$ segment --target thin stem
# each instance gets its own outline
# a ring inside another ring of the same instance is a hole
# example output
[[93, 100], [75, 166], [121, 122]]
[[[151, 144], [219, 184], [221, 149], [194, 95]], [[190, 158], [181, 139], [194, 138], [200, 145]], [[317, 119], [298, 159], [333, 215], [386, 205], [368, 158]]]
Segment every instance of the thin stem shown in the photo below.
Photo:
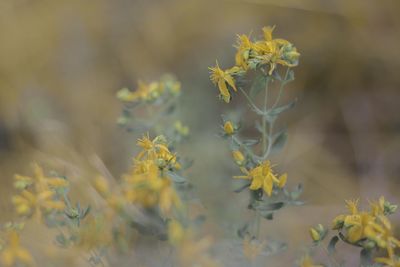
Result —
[[265, 113], [264, 112], [256, 106], [247, 93], [240, 87], [239, 88], [240, 92], [241, 91], [248, 101], [250, 105], [256, 112], [256, 113], [261, 114]]
[[284, 79], [281, 83], [279, 88], [279, 92], [275, 102], [272, 107], [271, 110], [275, 108], [279, 102], [281, 98], [283, 91], [284, 86], [286, 85], [287, 81], [286, 82], [289, 72], [290, 68], [288, 67], [285, 74]]
[[264, 155], [262, 156], [262, 160], [266, 160], [270, 153], [271, 153], [273, 142], [273, 128], [275, 120], [276, 119], [273, 119], [269, 121], [269, 126], [267, 139], [268, 141], [268, 146], [266, 150]]
[[255, 216], [256, 216], [255, 219], [255, 226], [256, 224], [255, 235], [257, 239], [258, 239], [258, 238], [260, 234], [260, 223], [261, 217], [258, 211], [257, 213], [256, 211]]
[[266, 114], [268, 107], [267, 108], [268, 102], [268, 92], [269, 80], [268, 76], [266, 80], [265, 93], [264, 100], [264, 104], [263, 111], [264, 109], [264, 114], [262, 117], [262, 154], [265, 154], [267, 149], [267, 137], [266, 126], [267, 128], [266, 121]]

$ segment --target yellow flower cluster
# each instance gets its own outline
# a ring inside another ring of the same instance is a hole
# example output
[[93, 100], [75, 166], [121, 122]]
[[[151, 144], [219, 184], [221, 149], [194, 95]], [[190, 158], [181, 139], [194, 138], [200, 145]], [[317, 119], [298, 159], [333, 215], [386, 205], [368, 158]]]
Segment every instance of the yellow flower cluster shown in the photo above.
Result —
[[241, 167], [242, 172], [246, 175], [238, 176], [234, 176], [234, 178], [245, 179], [251, 180], [250, 190], [257, 190], [262, 188], [267, 195], [271, 196], [275, 184], [278, 188], [282, 188], [285, 186], [287, 179], [287, 174], [284, 174], [278, 177], [273, 171], [270, 161], [268, 159], [250, 170], [245, 169], [247, 168]]
[[400, 241], [393, 236], [392, 227], [387, 215], [392, 213], [396, 210], [397, 206], [391, 204], [382, 197], [376, 202], [372, 202], [370, 205], [370, 211], [360, 211], [358, 207], [358, 200], [350, 201], [345, 201], [350, 214], [338, 215], [333, 221], [333, 229], [339, 230], [348, 242], [354, 244], [361, 242], [365, 243], [364, 247], [371, 248], [375, 246], [386, 250], [388, 254], [388, 258], [375, 258], [376, 261], [384, 263], [388, 266], [398, 266], [393, 263], [398, 262], [394, 252], [395, 248], [400, 248]]
[[22, 263], [26, 266], [35, 266], [33, 258], [28, 250], [21, 246], [19, 233], [14, 229], [10, 229], [7, 234], [7, 242], [5, 247], [1, 253], [0, 258], [3, 266], [14, 266], [18, 263]]
[[174, 188], [169, 174], [181, 168], [179, 163], [176, 158], [176, 155], [169, 150], [166, 140], [163, 136], [159, 136], [151, 140], [147, 135], [140, 139], [137, 144], [143, 149], [134, 160], [131, 173], [123, 176], [124, 184], [124, 196], [129, 202], [140, 205], [146, 208], [153, 208], [158, 207], [164, 215], [169, 213], [172, 207], [180, 208], [182, 204], [178, 195]]
[[138, 82], [138, 87], [135, 91], [131, 91], [125, 87], [117, 92], [117, 98], [122, 101], [127, 102], [153, 102], [165, 95], [172, 95], [174, 96], [179, 94], [181, 89], [181, 84], [171, 76], [167, 75], [160, 79], [160, 81], [154, 81], [149, 83], [145, 83], [141, 81]]
[[44, 215], [49, 213], [52, 211], [61, 211], [66, 207], [63, 201], [56, 199], [56, 189], [68, 187], [68, 183], [65, 179], [57, 177], [46, 177], [43, 172], [43, 170], [39, 165], [35, 164], [33, 165], [34, 173], [34, 177], [15, 175], [15, 181], [14, 185], [17, 189], [21, 190], [20, 194], [13, 196], [12, 201], [15, 206], [17, 214], [22, 215], [27, 215], [31, 216], [34, 215], [39, 219]]
[[235, 91], [237, 91], [235, 76], [239, 76], [251, 69], [261, 68], [266, 74], [271, 75], [278, 65], [290, 67], [297, 66], [299, 57], [300, 55], [292, 44], [286, 40], [282, 39], [273, 39], [272, 34], [274, 27], [264, 27], [263, 30], [264, 39], [253, 41], [246, 35], [239, 35], [236, 48], [237, 50], [235, 57], [235, 66], [225, 70], [221, 69], [217, 63], [215, 67], [210, 68], [211, 73], [210, 78], [213, 83], [218, 86], [221, 98], [228, 104], [230, 101], [231, 97], [228, 86]]

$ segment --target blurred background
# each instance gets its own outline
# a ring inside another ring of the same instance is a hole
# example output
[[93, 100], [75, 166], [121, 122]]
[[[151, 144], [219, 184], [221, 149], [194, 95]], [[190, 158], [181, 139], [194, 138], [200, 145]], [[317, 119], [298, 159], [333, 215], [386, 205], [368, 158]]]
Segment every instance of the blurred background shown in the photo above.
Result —
[[305, 207], [289, 208], [278, 214], [274, 222], [265, 224], [264, 233], [290, 242], [293, 253], [275, 266], [286, 266], [295, 259], [302, 244], [309, 243], [308, 227], [320, 222], [329, 225], [332, 217], [344, 210], [344, 199], [359, 198], [365, 203], [384, 194], [389, 201], [399, 204], [400, 108], [400, 51], [400, 1], [325, 0], [183, 0], [49, 1], [16, 0], [0, 2], [0, 169], [2, 223], [11, 218], [12, 208], [10, 201], [13, 173], [30, 174], [30, 163], [38, 162], [49, 168], [72, 168], [79, 184], [77, 191], [84, 191], [84, 181], [97, 172], [92, 160], [95, 154], [116, 178], [128, 169], [137, 136], [127, 133], [115, 124], [122, 107], [114, 95], [122, 87], [136, 88], [137, 79], [155, 80], [165, 73], [174, 73], [182, 83], [182, 121], [191, 127], [191, 138], [178, 152], [193, 159], [195, 163], [189, 175], [207, 212], [215, 223], [212, 230], [216, 236], [224, 236], [227, 220], [240, 220], [241, 214], [230, 200], [240, 197], [231, 192], [231, 176], [239, 172], [230, 159], [227, 144], [216, 136], [221, 122], [221, 115], [244, 106], [245, 100], [238, 95], [230, 106], [217, 100], [218, 91], [209, 80], [209, 68], [218, 59], [222, 68], [234, 65], [236, 34], [260, 35], [262, 26], [277, 25], [273, 36], [287, 39], [295, 44], [301, 54], [299, 66], [295, 69], [296, 79], [290, 86], [285, 101], [295, 97], [299, 99], [298, 106], [281, 118], [280, 123], [288, 126], [290, 136], [284, 151], [275, 159], [280, 169], [288, 172], [291, 187], [303, 182]]

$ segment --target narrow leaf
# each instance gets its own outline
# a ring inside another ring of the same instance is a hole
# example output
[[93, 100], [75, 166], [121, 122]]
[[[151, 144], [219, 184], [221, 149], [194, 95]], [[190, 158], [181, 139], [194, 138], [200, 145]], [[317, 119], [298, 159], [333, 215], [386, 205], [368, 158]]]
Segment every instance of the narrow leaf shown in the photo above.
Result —
[[260, 92], [265, 89], [267, 81], [267, 79], [264, 75], [260, 74], [255, 79], [250, 90], [250, 97], [253, 99], [255, 99]]
[[297, 99], [295, 99], [295, 100], [285, 105], [280, 106], [273, 109], [268, 112], [268, 115], [272, 117], [275, 116], [279, 115], [279, 114], [292, 108], [296, 105], [297, 101]]
[[327, 248], [329, 253], [332, 254], [334, 253], [336, 249], [335, 248], [336, 245], [339, 240], [339, 237], [337, 236], [333, 236], [335, 237], [332, 237], [329, 243]]

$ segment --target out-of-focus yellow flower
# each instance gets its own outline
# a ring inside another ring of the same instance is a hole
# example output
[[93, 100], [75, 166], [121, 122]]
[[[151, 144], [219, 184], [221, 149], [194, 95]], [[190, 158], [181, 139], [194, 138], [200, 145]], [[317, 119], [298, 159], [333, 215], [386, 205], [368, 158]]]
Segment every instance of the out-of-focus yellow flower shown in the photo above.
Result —
[[35, 266], [34, 261], [29, 251], [22, 247], [21, 248], [19, 234], [14, 230], [10, 230], [8, 233], [8, 238], [7, 243], [0, 256], [2, 264], [5, 266], [14, 266], [19, 262], [24, 264], [28, 266]]
[[179, 244], [178, 257], [179, 262], [179, 266], [197, 267], [219, 267], [220, 265], [213, 259], [209, 255], [208, 250], [212, 243], [212, 239], [209, 237], [204, 237], [199, 240], [195, 240], [191, 235], [187, 235], [187, 237]]
[[267, 160], [262, 163], [251, 170], [247, 170], [246, 168], [241, 168], [242, 172], [246, 175], [240, 176], [234, 176], [234, 178], [247, 179], [251, 180], [250, 189], [255, 190], [262, 188], [267, 195], [271, 196], [274, 184], [282, 188], [285, 184], [287, 179], [286, 175], [282, 175], [279, 180], [273, 172], [272, 167], [270, 161]]
[[[38, 190], [42, 190], [50, 188], [49, 187], [57, 189], [58, 188], [63, 188], [68, 186], [68, 181], [65, 179], [58, 177], [47, 177], [45, 176], [42, 168], [37, 164], [33, 164], [34, 177], [24, 176], [22, 176], [17, 174], [14, 176], [14, 180], [15, 180], [14, 184], [17, 189], [24, 189], [29, 186], [34, 185]], [[21, 186], [24, 185], [23, 187]]]
[[137, 88], [135, 91], [131, 91], [125, 87], [117, 92], [117, 98], [124, 102], [153, 102], [169, 93], [174, 96], [178, 95], [180, 93], [181, 85], [175, 78], [169, 75], [166, 75], [159, 80], [161, 81], [154, 81], [147, 83], [139, 80]]
[[235, 83], [235, 81], [232, 75], [232, 71], [228, 70], [223, 70], [219, 67], [218, 62], [217, 62], [215, 67], [211, 67], [209, 68], [211, 72], [210, 78], [213, 83], [218, 86], [222, 99], [227, 103], [229, 103], [231, 98], [231, 96], [227, 86], [227, 83], [236, 93], [237, 89]]
[[174, 123], [174, 127], [176, 131], [177, 132], [182, 136], [188, 136], [189, 134], [189, 128], [188, 126], [184, 126], [181, 121], [177, 121]]
[[323, 265], [321, 265], [315, 264], [309, 255], [305, 255], [302, 259], [300, 263], [300, 267], [323, 267]]
[[240, 166], [241, 166], [245, 163], [246, 159], [244, 155], [243, 155], [241, 151], [237, 150], [233, 150], [235, 151], [232, 151], [232, 155], [234, 159], [236, 164]]
[[123, 177], [126, 183], [124, 190], [127, 200], [133, 203], [139, 204], [146, 208], [158, 206], [163, 214], [168, 214], [172, 207], [181, 208], [182, 204], [178, 195], [173, 187], [169, 178], [165, 176], [161, 177], [157, 166], [153, 165], [147, 173], [139, 174], [126, 175]]
[[224, 128], [223, 126], [225, 134], [229, 135], [233, 135], [235, 131], [234, 127], [231, 121], [226, 121], [224, 124]]
[[263, 242], [258, 242], [257, 240], [253, 239], [252, 239], [248, 236], [246, 236], [243, 240], [243, 253], [246, 258], [251, 261], [254, 261], [262, 252], [265, 247], [265, 241]]
[[109, 244], [112, 239], [111, 234], [112, 230], [108, 229], [107, 220], [103, 217], [97, 217], [95, 218], [91, 217], [77, 229], [77, 237], [78, 235], [77, 245], [87, 250], [89, 250], [100, 246], [104, 246]]
[[136, 160], [151, 160], [157, 163], [158, 167], [162, 168], [171, 167], [177, 170], [179, 170], [181, 167], [179, 163], [176, 159], [176, 155], [170, 152], [166, 139], [163, 135], [158, 136], [151, 141], [148, 135], [138, 139], [137, 145], [143, 148], [136, 158]]
[[168, 236], [169, 240], [172, 244], [176, 245], [182, 242], [185, 236], [185, 232], [182, 226], [179, 222], [175, 220], [171, 220], [168, 224]]
[[27, 190], [23, 190], [20, 195], [16, 195], [12, 197], [12, 201], [16, 208], [17, 213], [20, 215], [29, 215], [36, 214], [37, 218], [41, 218], [42, 214], [45, 214], [54, 210], [62, 211], [65, 207], [65, 204], [61, 201], [57, 200], [53, 200], [55, 193], [54, 191], [46, 190], [47, 191], [37, 192], [35, 195]]
[[208, 250], [212, 244], [212, 239], [207, 236], [200, 239], [195, 238], [193, 231], [189, 228], [184, 228], [180, 222], [174, 219], [171, 219], [168, 224], [168, 238], [171, 244], [177, 248], [177, 252], [178, 266], [187, 267], [219, 267], [219, 264], [209, 256]]
[[165, 137], [159, 136], [151, 140], [148, 135], [138, 140], [138, 145], [143, 149], [133, 161], [132, 172], [123, 176], [124, 184], [123, 192], [126, 200], [131, 203], [137, 204], [145, 208], [158, 207], [163, 215], [167, 215], [174, 208], [181, 209], [182, 205], [181, 201], [174, 187], [167, 171], [175, 171], [180, 169], [180, 165], [176, 160], [176, 156], [169, 151]]
[[378, 215], [376, 222], [372, 221], [366, 226], [365, 231], [365, 235], [370, 239], [376, 242], [377, 245], [381, 248], [387, 249], [389, 257], [392, 257], [394, 254], [394, 250], [396, 247], [400, 247], [400, 241], [393, 236], [391, 223], [387, 217], [383, 215]]
[[[24, 176], [23, 179], [26, 181], [30, 180], [29, 182], [29, 186], [25, 187], [19, 194], [12, 197], [12, 201], [16, 208], [16, 212], [20, 215], [35, 215], [39, 220], [43, 214], [46, 214], [52, 211], [61, 211], [66, 207], [63, 201], [55, 199], [56, 193], [54, 189], [67, 187], [68, 183], [65, 179], [54, 177], [45, 177], [42, 169], [38, 164], [33, 164], [35, 177], [33, 178]], [[21, 181], [21, 176], [17, 175], [16, 177], [17, 181]]]
[[127, 88], [123, 88], [118, 91], [116, 96], [117, 98], [118, 99], [125, 102], [131, 102], [135, 101], [138, 97], [137, 95], [132, 92]]

